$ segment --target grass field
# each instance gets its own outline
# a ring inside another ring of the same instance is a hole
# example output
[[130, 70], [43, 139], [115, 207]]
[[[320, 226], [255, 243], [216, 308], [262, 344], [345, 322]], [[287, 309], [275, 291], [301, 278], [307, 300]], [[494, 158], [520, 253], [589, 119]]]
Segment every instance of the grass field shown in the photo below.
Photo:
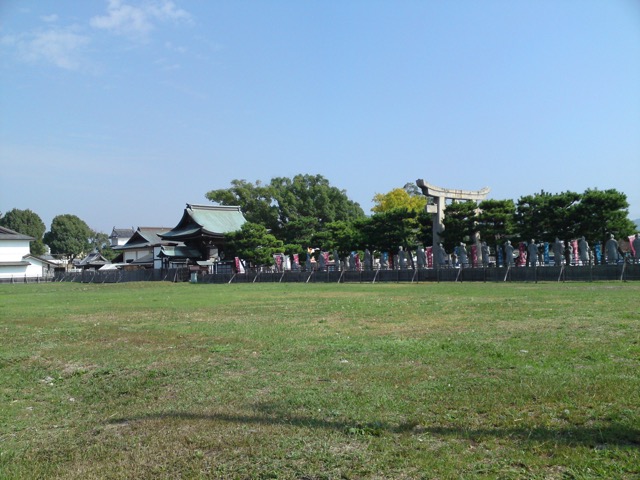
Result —
[[0, 285], [0, 479], [69, 478], [77, 479], [166, 478], [400, 479], [405, 478], [537, 478], [541, 479], [640, 478], [640, 283], [515, 284], [272, 284], [204, 285], [161, 283]]

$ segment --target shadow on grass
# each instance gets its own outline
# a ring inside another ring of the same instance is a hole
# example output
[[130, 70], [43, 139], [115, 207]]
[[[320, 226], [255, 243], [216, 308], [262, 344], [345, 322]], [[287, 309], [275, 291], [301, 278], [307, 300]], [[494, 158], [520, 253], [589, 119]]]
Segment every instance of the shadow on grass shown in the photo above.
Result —
[[219, 413], [203, 414], [184, 412], [169, 412], [110, 419], [109, 424], [123, 424], [142, 421], [175, 419], [188, 421], [197, 420], [224, 422], [238, 424], [271, 425], [281, 425], [305, 428], [335, 430], [348, 435], [380, 436], [386, 433], [399, 434], [432, 435], [438, 437], [447, 437], [479, 442], [487, 438], [502, 438], [528, 442], [563, 444], [571, 446], [587, 446], [595, 448], [606, 445], [612, 445], [631, 448], [640, 448], [640, 429], [613, 424], [600, 427], [586, 427], [578, 426], [554, 429], [541, 427], [527, 428], [473, 428], [426, 426], [411, 422], [395, 425], [382, 422], [365, 423], [331, 420], [292, 415], [279, 414], [272, 405], [261, 405], [256, 408], [264, 413], [257, 415], [238, 415]]

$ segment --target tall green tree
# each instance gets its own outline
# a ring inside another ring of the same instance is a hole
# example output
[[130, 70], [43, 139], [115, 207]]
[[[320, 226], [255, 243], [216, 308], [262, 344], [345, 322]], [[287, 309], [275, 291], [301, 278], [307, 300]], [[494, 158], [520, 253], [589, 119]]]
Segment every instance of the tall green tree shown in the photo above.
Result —
[[310, 246], [313, 240], [312, 235], [322, 231], [328, 223], [339, 221], [350, 221], [365, 216], [358, 203], [349, 199], [345, 191], [330, 185], [329, 181], [321, 175], [304, 175], [300, 174], [292, 178], [280, 177], [273, 178], [268, 185], [262, 185], [259, 181], [254, 184], [241, 180], [233, 180], [231, 188], [210, 191], [205, 195], [209, 200], [225, 205], [239, 205], [248, 221], [261, 224], [275, 236], [288, 244], [297, 243], [305, 247]]
[[92, 234], [89, 240], [90, 245], [96, 250], [105, 258], [110, 261], [112, 261], [119, 254], [111, 248], [109, 236], [105, 233], [92, 230]]
[[417, 214], [416, 219], [418, 224], [417, 243], [424, 246], [433, 245], [433, 214], [427, 212], [424, 210]]
[[88, 253], [92, 248], [90, 241], [94, 233], [86, 223], [77, 216], [71, 214], [57, 215], [52, 222], [50, 231], [46, 232], [44, 236], [44, 242], [50, 247], [52, 254], [60, 254], [69, 256], [72, 260], [80, 255]]
[[240, 230], [226, 234], [225, 237], [226, 244], [225, 249], [229, 255], [236, 256], [257, 266], [268, 265], [273, 264], [273, 255], [282, 252], [284, 247], [282, 242], [268, 232], [266, 228], [262, 225], [250, 222], [245, 222], [242, 226]]
[[481, 239], [492, 245], [498, 243], [502, 243], [502, 239], [511, 235], [514, 231], [515, 213], [515, 203], [511, 200], [493, 200], [491, 199], [480, 202], [479, 207], [481, 210], [477, 217], [476, 229], [480, 232]]
[[469, 200], [464, 202], [455, 202], [446, 206], [445, 215], [443, 222], [444, 226], [444, 231], [440, 234], [443, 238], [443, 245], [446, 251], [450, 251], [461, 242], [469, 242], [473, 237], [476, 231], [476, 219], [477, 221], [476, 211], [478, 207], [474, 201]]
[[30, 243], [30, 252], [34, 255], [41, 255], [45, 253], [46, 249], [43, 241], [43, 237], [46, 229], [45, 225], [39, 216], [29, 209], [23, 210], [14, 208], [6, 213], [4, 216], [0, 217], [0, 225], [25, 235], [32, 236], [35, 240]]
[[569, 191], [556, 194], [542, 191], [537, 194], [523, 196], [517, 201], [515, 218], [516, 224], [516, 231], [520, 240], [527, 241], [531, 239], [552, 242], [555, 238], [568, 239], [575, 235], [576, 225], [573, 210], [580, 198], [579, 194]]
[[298, 218], [305, 217], [317, 219], [319, 227], [328, 223], [340, 220], [350, 221], [365, 215], [359, 204], [349, 199], [345, 191], [330, 185], [329, 181], [321, 175], [300, 175], [291, 178], [279, 177], [272, 179], [270, 185], [273, 190], [274, 197], [278, 207], [280, 224], [284, 226], [289, 222]]
[[240, 206], [246, 219], [248, 222], [261, 224], [270, 230], [276, 230], [279, 228], [278, 215], [279, 214], [271, 186], [262, 184], [259, 180], [254, 183], [249, 182], [243, 179], [233, 179], [229, 188], [210, 191], [205, 195], [207, 199], [220, 205], [235, 206]]
[[351, 251], [365, 248], [363, 232], [363, 226], [369, 219], [365, 217], [352, 221], [337, 221], [326, 224], [322, 231], [314, 235], [314, 245], [324, 251], [330, 251], [337, 250], [341, 257], [348, 255]]
[[581, 195], [579, 203], [575, 205], [572, 213], [576, 227], [575, 236], [584, 236], [592, 242], [598, 241], [605, 242], [611, 233], [620, 238], [632, 235], [635, 230], [635, 225], [628, 217], [628, 203], [626, 195], [614, 189], [603, 190], [593, 189], [588, 189]]
[[368, 220], [363, 223], [363, 230], [364, 238], [363, 243], [372, 250], [391, 253], [397, 252], [401, 246], [405, 249], [413, 249], [419, 241], [418, 236], [420, 230], [415, 213], [404, 208], [390, 210], [373, 214]]

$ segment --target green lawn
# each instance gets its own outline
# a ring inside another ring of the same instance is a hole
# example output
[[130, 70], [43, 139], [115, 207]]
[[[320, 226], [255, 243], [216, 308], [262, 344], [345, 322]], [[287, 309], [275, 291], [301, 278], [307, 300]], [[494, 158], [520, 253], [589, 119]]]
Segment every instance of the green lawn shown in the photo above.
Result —
[[269, 284], [202, 285], [165, 283], [0, 285], [0, 478], [15, 478], [283, 478], [287, 479], [380, 478], [538, 478], [543, 479], [640, 478], [640, 283]]

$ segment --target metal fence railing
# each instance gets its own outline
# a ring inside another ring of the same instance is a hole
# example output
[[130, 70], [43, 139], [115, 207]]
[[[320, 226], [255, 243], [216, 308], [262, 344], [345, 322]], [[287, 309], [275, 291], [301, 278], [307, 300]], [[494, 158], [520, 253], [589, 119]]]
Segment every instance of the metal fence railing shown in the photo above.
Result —
[[[261, 269], [248, 269], [243, 273], [194, 273], [185, 268], [162, 270], [149, 269], [128, 271], [124, 270], [68, 272], [57, 272], [52, 279], [15, 279], [10, 283], [31, 283], [47, 281], [93, 283], [116, 283], [150, 281], [188, 282], [211, 284], [240, 283], [367, 283], [402, 282], [553, 282], [630, 281], [640, 280], [640, 264], [619, 264], [617, 265], [510, 267], [415, 269], [392, 270], [344, 271], [265, 271]], [[0, 282], [7, 283], [7, 279], [0, 279]]]
[[35, 276], [17, 275], [13, 275], [9, 277], [0, 277], [0, 284], [7, 283], [15, 284], [18, 283], [43, 283], [55, 281], [53, 275], [45, 276]]

